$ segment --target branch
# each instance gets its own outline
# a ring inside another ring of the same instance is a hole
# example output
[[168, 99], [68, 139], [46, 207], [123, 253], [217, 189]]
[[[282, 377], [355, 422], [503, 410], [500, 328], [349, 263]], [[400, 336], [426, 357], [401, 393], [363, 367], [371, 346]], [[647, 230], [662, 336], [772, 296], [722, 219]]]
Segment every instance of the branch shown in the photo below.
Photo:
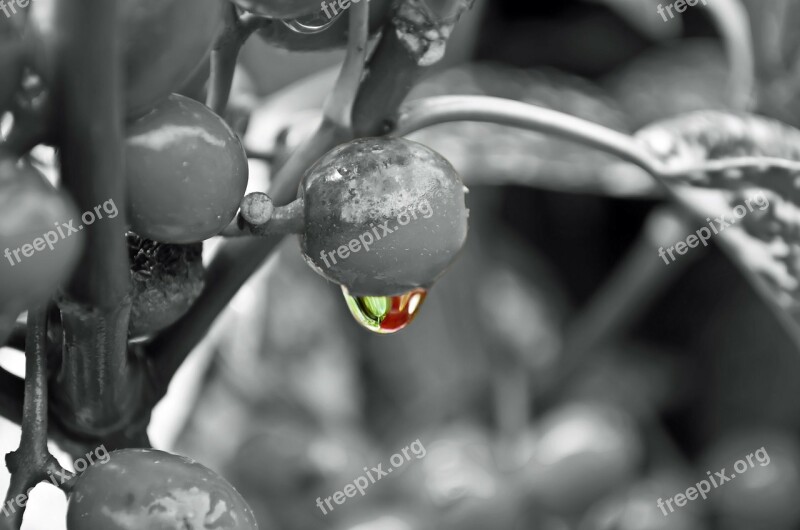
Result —
[[445, 0], [437, 2], [442, 8], [441, 12], [434, 12], [428, 6], [426, 0], [404, 0], [383, 32], [383, 36], [369, 62], [367, 72], [353, 109], [354, 134], [359, 137], [376, 136], [387, 133], [387, 122], [393, 113], [403, 102], [427, 68], [438, 61], [444, 53], [447, 41], [460, 15], [472, 6], [472, 1], [460, 0]]
[[224, 25], [216, 39], [211, 54], [211, 64], [209, 88], [206, 105], [219, 116], [224, 115], [228, 102], [238, 56], [242, 47], [252, 33], [269, 22], [269, 19], [249, 14], [239, 16], [235, 4], [230, 3], [226, 6]]
[[[47, 344], [47, 308], [41, 307], [30, 311], [28, 317], [28, 327], [26, 359], [26, 377], [24, 385], [24, 397], [20, 444], [18, 449], [6, 456], [7, 466], [12, 475], [4, 506], [10, 507], [0, 515], [0, 528], [17, 529], [21, 527], [25, 506], [31, 490], [38, 483], [47, 480], [48, 471], [61, 470], [61, 466], [50, 453], [47, 446], [48, 419]], [[25, 501], [19, 502], [21, 496]]]

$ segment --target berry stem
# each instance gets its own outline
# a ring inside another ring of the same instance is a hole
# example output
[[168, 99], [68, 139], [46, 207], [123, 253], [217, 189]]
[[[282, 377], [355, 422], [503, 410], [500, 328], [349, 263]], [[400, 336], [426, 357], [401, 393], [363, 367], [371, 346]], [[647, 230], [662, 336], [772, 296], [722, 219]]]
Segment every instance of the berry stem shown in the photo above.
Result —
[[304, 226], [304, 202], [301, 197], [285, 206], [276, 208], [272, 212], [268, 220], [258, 224], [248, 221], [241, 212], [237, 216], [226, 229], [222, 232], [221, 236], [228, 237], [280, 235], [298, 234], [302, 233]]
[[369, 3], [365, 1], [353, 5], [349, 17], [349, 27], [348, 46], [346, 56], [333, 90], [323, 109], [324, 119], [334, 124], [343, 130], [352, 131], [352, 112], [364, 72], [369, 34]]

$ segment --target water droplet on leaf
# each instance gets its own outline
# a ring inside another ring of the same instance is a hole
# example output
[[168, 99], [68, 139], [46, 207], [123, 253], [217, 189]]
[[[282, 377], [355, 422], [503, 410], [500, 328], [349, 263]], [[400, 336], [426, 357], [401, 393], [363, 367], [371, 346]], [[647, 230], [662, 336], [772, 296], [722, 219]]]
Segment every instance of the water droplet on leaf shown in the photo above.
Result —
[[378, 333], [387, 334], [396, 332], [406, 327], [412, 322], [427, 296], [427, 291], [423, 289], [416, 289], [400, 295], [392, 296], [351, 296], [346, 287], [342, 286], [342, 291], [348, 306], [356, 321], [368, 330]]

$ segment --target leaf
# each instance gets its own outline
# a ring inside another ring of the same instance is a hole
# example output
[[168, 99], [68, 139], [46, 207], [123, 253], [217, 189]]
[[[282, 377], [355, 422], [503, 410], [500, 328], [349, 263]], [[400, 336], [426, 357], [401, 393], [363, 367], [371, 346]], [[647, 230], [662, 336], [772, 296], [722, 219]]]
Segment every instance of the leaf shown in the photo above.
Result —
[[[759, 292], [782, 311], [779, 315], [784, 323], [790, 323], [789, 332], [800, 341], [800, 162], [800, 131], [779, 121], [754, 115], [708, 111], [691, 113], [651, 125], [636, 133], [637, 139], [666, 165], [677, 197], [709, 226], [714, 225], [720, 232], [713, 237], [743, 271]], [[718, 220], [730, 222], [730, 226], [724, 227]], [[696, 188], [679, 185], [687, 182]], [[699, 171], [691, 168], [706, 168]]]
[[698, 110], [731, 110], [726, 98], [722, 97], [727, 91], [730, 77], [725, 52], [717, 40], [703, 38], [694, 38], [666, 44], [660, 47], [647, 50], [620, 69], [604, 79], [602, 83], [616, 99], [633, 126], [637, 128], [659, 120]]
[[660, 40], [679, 37], [683, 29], [682, 19], [678, 17], [673, 18], [666, 23], [658, 13], [658, 7], [663, 4], [663, 0], [589, 0], [595, 3], [604, 4], [649, 38]]

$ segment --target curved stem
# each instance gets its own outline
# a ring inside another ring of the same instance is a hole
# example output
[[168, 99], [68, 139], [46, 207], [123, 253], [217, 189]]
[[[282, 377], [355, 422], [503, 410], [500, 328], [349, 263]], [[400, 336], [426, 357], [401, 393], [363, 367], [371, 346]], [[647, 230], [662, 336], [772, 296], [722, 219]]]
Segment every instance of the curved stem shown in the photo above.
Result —
[[706, 6], [724, 42], [730, 66], [729, 97], [734, 108], [741, 110], [747, 110], [755, 103], [756, 73], [756, 64], [752, 30], [748, 13], [741, 0], [711, 0]]
[[211, 55], [211, 66], [209, 88], [206, 104], [212, 111], [221, 116], [225, 113], [229, 99], [238, 56], [243, 45], [252, 34], [260, 27], [268, 23], [269, 19], [248, 14], [239, 17], [236, 6], [231, 2], [225, 9], [225, 18], [224, 25], [216, 39]]
[[363, 78], [369, 34], [369, 4], [367, 0], [355, 4], [351, 7], [349, 15], [349, 24], [348, 45], [345, 59], [333, 91], [324, 106], [324, 118], [335, 124], [339, 127], [348, 131], [352, 130], [352, 111], [360, 84]]
[[392, 135], [403, 136], [425, 127], [455, 121], [473, 121], [488, 122], [511, 126], [538, 132], [551, 134], [608, 152], [637, 165], [654, 175], [663, 175], [666, 170], [663, 164], [651, 154], [632, 137], [600, 125], [560, 112], [529, 104], [497, 97], [481, 96], [438, 96], [412, 101], [402, 107], [394, 125]]

